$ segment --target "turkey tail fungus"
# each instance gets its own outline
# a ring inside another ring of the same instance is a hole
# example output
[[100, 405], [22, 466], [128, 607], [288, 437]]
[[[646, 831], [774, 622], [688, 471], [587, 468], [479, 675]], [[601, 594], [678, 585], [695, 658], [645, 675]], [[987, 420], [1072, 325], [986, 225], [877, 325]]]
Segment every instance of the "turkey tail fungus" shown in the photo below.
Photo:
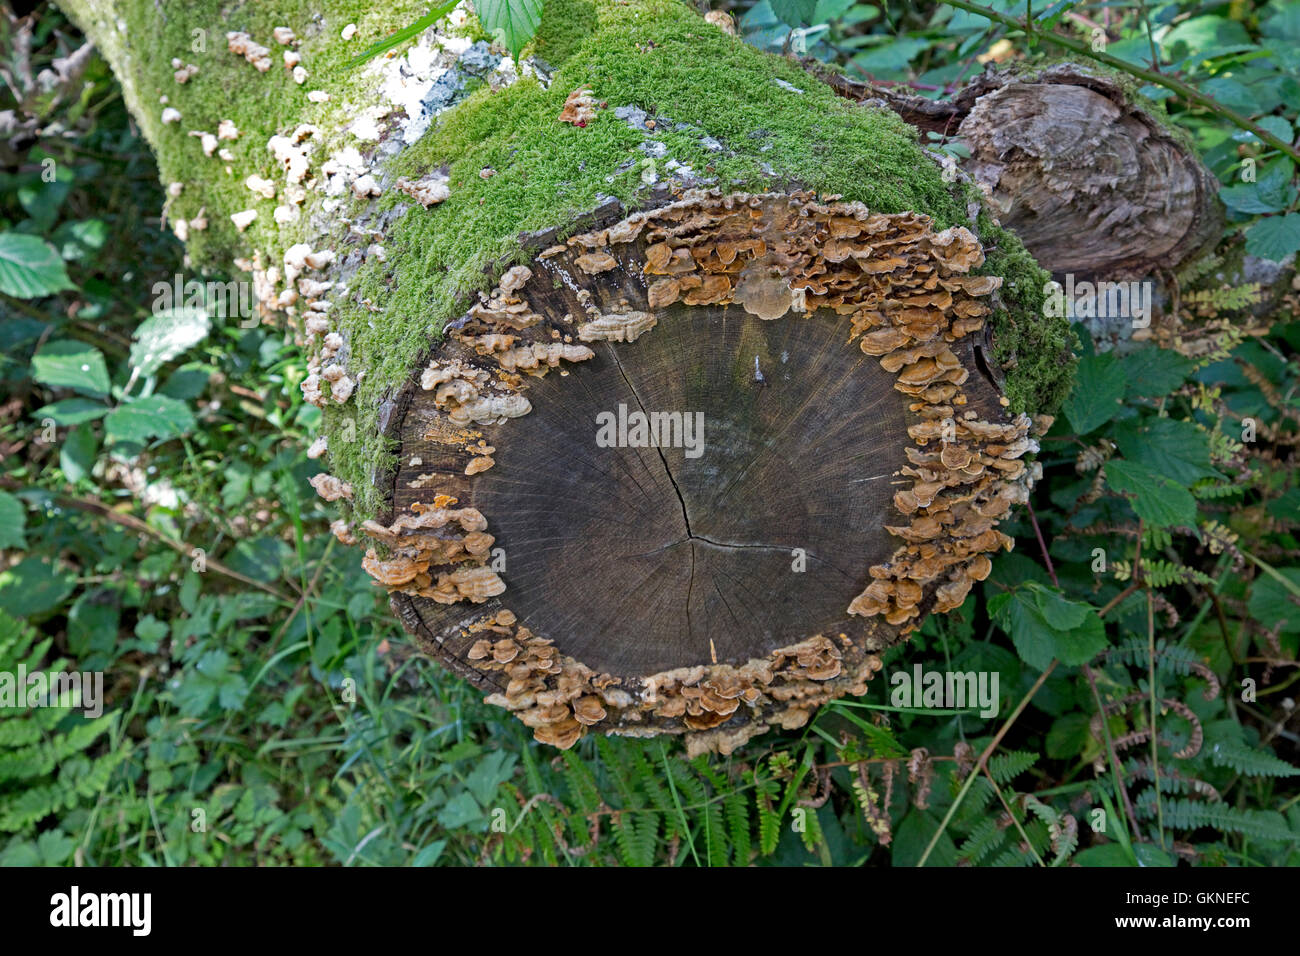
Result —
[[[632, 735], [685, 734], [689, 750], [730, 750], [769, 727], [798, 728], [828, 699], [864, 692], [884, 650], [906, 639], [930, 613], [956, 609], [1010, 541], [997, 524], [1029, 494], [1036, 441], [1070, 385], [1073, 338], [1064, 319], [1044, 312], [1045, 273], [968, 174], [948, 175], [894, 109], [852, 101], [789, 61], [754, 50], [674, 0], [548, 0], [537, 36], [518, 64], [487, 42], [465, 4], [396, 55], [351, 64], [361, 48], [427, 11], [414, 1], [352, 21], [356, 5], [310, 0], [289, 17], [252, 4], [68, 0], [68, 9], [109, 60], [170, 184], [167, 215], [185, 228], [195, 263], [234, 262], [251, 273], [262, 323], [289, 328], [308, 351], [301, 391], [322, 413], [322, 432], [308, 453], [329, 465], [311, 484], [344, 512], [333, 526], [422, 647], [559, 748], [592, 731]], [[171, 60], [185, 57], [197, 29], [227, 40], [181, 81]], [[1008, 154], [1001, 181], [1027, 193], [1029, 173]], [[283, 52], [285, 71], [262, 69]]]

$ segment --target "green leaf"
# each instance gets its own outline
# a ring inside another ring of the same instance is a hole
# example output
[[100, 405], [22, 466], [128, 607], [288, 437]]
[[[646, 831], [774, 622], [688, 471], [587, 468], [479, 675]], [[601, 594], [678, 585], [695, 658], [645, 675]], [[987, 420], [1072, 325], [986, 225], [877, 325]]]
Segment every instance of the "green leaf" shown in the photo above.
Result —
[[1164, 38], [1164, 46], [1171, 50], [1180, 45], [1184, 45], [1191, 51], [1199, 51], [1216, 47], [1249, 44], [1251, 39], [1245, 28], [1238, 22], [1220, 16], [1206, 15], [1189, 19], [1168, 32]]
[[437, 815], [437, 820], [440, 825], [448, 829], [455, 829], [483, 820], [483, 813], [469, 792], [461, 792], [452, 797]]
[[1090, 719], [1087, 714], [1075, 711], [1063, 715], [1055, 720], [1046, 737], [1045, 745], [1047, 756], [1056, 759], [1079, 759], [1089, 749], [1091, 742]]
[[122, 442], [141, 444], [152, 438], [171, 439], [186, 433], [193, 429], [195, 421], [188, 407], [182, 402], [159, 394], [139, 399], [116, 409], [105, 419], [105, 434], [109, 443]]
[[43, 406], [32, 414], [34, 419], [42, 421], [48, 418], [53, 420], [57, 425], [64, 426], [78, 425], [95, 420], [107, 414], [111, 409], [103, 403], [84, 398], [68, 398]]
[[1196, 501], [1187, 489], [1139, 463], [1122, 460], [1110, 460], [1104, 468], [1107, 481], [1112, 489], [1122, 494], [1132, 495], [1131, 503], [1137, 515], [1151, 526], [1164, 528], [1173, 526], [1194, 527], [1196, 522]]
[[1267, 166], [1253, 183], [1244, 182], [1221, 188], [1220, 197], [1225, 204], [1236, 211], [1245, 214], [1272, 213], [1287, 209], [1296, 196], [1297, 191], [1292, 185], [1294, 168], [1290, 159], [1282, 157]]
[[37, 846], [43, 866], [59, 866], [65, 863], [75, 850], [78, 842], [59, 829], [44, 831], [37, 839]]
[[1177, 866], [1177, 858], [1170, 853], [1158, 847], [1148, 844], [1134, 844], [1133, 850], [1138, 860], [1139, 865], [1143, 867], [1162, 867], [1171, 868]]
[[[1255, 124], [1285, 142], [1290, 143], [1294, 138], [1294, 131], [1290, 122], [1282, 116], [1269, 115], [1255, 119]], [[1259, 138], [1252, 132], [1248, 130], [1239, 130], [1233, 134], [1233, 139], [1240, 142], [1256, 143], [1260, 142]]]
[[1069, 630], [1082, 626], [1093, 609], [1087, 605], [1067, 600], [1059, 591], [1037, 588], [1037, 607], [1048, 625], [1057, 630]]
[[435, 8], [415, 22], [373, 45], [345, 64], [349, 67], [354, 67], [378, 55], [386, 52], [419, 35], [455, 8], [461, 0], [451, 0]]
[[22, 617], [43, 613], [59, 605], [71, 592], [75, 584], [75, 577], [57, 571], [52, 564], [33, 557], [24, 560], [18, 564], [0, 573], [0, 609], [16, 617]]
[[107, 227], [103, 220], [93, 219], [62, 224], [54, 232], [51, 238], [57, 243], [62, 258], [69, 261], [85, 259], [104, 245], [107, 239]]
[[135, 332], [135, 339], [130, 352], [130, 360], [134, 373], [144, 377], [152, 376], [161, 366], [204, 339], [210, 331], [210, 319], [204, 310], [190, 307], [177, 307], [161, 311], [142, 322]]
[[888, 42], [878, 47], [855, 56], [853, 62], [855, 66], [869, 73], [898, 72], [905, 71], [912, 59], [931, 46], [931, 42], [925, 39], [904, 37], [896, 39], [891, 37]]
[[26, 511], [22, 502], [15, 496], [0, 490], [0, 549], [13, 548], [26, 549], [26, 544], [24, 535], [26, 516]]
[[476, 0], [475, 8], [482, 26], [499, 43], [509, 49], [513, 58], [517, 61], [521, 50], [534, 36], [539, 25], [543, 6], [543, 0]]
[[1289, 213], [1283, 216], [1271, 216], [1257, 222], [1245, 231], [1246, 253], [1277, 262], [1288, 261], [1300, 248], [1300, 213]]
[[[912, 808], [898, 825], [892, 843], [892, 865], [896, 867], [915, 867], [920, 860], [939, 825], [939, 820], [928, 812]], [[944, 867], [956, 866], [957, 860], [957, 849], [948, 831], [944, 831], [927, 861], [927, 866]]]
[[94, 396], [103, 396], [108, 394], [110, 387], [109, 377], [104, 357], [98, 349], [78, 340], [64, 339], [46, 343], [31, 359], [31, 374], [36, 381], [52, 388], [66, 388]]
[[47, 231], [58, 217], [59, 211], [71, 190], [73, 182], [67, 178], [47, 182], [41, 180], [33, 181], [17, 189], [17, 197], [21, 206], [42, 232]]
[[447, 842], [446, 840], [436, 840], [421, 849], [411, 861], [411, 867], [426, 867], [435, 865], [442, 854]]
[[1127, 385], [1125, 371], [1113, 355], [1107, 353], [1085, 357], [1079, 361], [1074, 386], [1063, 407], [1064, 411], [1075, 431], [1082, 435], [1090, 432], [1111, 419], [1118, 413]]
[[[1267, 629], [1271, 629], [1281, 622], [1281, 631], [1288, 633], [1300, 633], [1300, 599], [1280, 581], [1270, 575], [1262, 574], [1254, 580], [1248, 607], [1251, 618]], [[1300, 589], [1300, 568], [1278, 568], [1277, 572]]]
[[1176, 483], [1189, 486], [1202, 479], [1222, 479], [1222, 475], [1210, 466], [1210, 449], [1207, 435], [1193, 423], [1166, 418], [1148, 417], [1140, 420], [1124, 422], [1114, 428], [1112, 435], [1125, 460], [1144, 465], [1152, 471]]
[[770, 0], [770, 6], [773, 12], [780, 21], [792, 27], [808, 26], [812, 25], [817, 6], [816, 0]]
[[1257, 777], [1269, 776], [1284, 777], [1300, 774], [1300, 770], [1266, 750], [1256, 750], [1244, 744], [1230, 740], [1215, 742], [1207, 748], [1210, 761], [1217, 766], [1229, 768], [1239, 773]]
[[83, 658], [92, 652], [111, 653], [116, 639], [120, 614], [118, 606], [114, 600], [105, 600], [106, 592], [85, 592], [74, 602], [68, 614], [68, 645], [73, 654]]
[[1195, 367], [1193, 362], [1172, 349], [1146, 345], [1122, 357], [1120, 363], [1126, 382], [1126, 394], [1130, 397], [1145, 397], [1154, 398], [1163, 397], [1180, 387]]
[[79, 425], [68, 432], [60, 449], [60, 468], [68, 481], [74, 484], [89, 476], [92, 471], [98, 446], [98, 441], [92, 428], [87, 425]]
[[203, 393], [211, 376], [212, 369], [192, 363], [188, 363], [172, 373], [158, 390], [160, 393], [179, 400], [193, 400]]
[[989, 610], [994, 619], [1010, 636], [1022, 660], [1041, 671], [1054, 659], [1071, 666], [1087, 663], [1107, 646], [1104, 625], [1091, 606], [1065, 598], [1059, 591], [1030, 583], [1011, 591], [996, 595], [989, 602]]
[[0, 233], [0, 292], [20, 298], [35, 298], [74, 288], [67, 275], [62, 258], [52, 246], [38, 237], [13, 233]]

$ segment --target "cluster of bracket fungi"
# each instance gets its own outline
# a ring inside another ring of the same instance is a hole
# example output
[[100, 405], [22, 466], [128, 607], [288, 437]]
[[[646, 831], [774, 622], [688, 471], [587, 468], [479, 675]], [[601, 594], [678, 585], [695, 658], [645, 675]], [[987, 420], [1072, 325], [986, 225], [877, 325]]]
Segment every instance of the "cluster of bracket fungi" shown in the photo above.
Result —
[[[1001, 278], [969, 274], [984, 262], [978, 238], [961, 225], [937, 232], [924, 214], [874, 214], [863, 205], [805, 193], [728, 194], [696, 191], [669, 205], [642, 211], [542, 250], [530, 264], [508, 270], [496, 288], [452, 326], [421, 378], [437, 412], [425, 438], [458, 448], [464, 471], [420, 476], [433, 497], [385, 527], [369, 521], [360, 529], [389, 549], [385, 559], [370, 551], [365, 568], [389, 590], [462, 607], [455, 626], [469, 648], [458, 663], [496, 691], [487, 699], [516, 713], [542, 742], [568, 748], [590, 727], [633, 736], [686, 731], [689, 750], [727, 752], [770, 726], [799, 727], [825, 702], [847, 693], [865, 693], [867, 679], [882, 666], [877, 653], [914, 629], [927, 612], [954, 609], [990, 570], [989, 554], [1012, 543], [995, 525], [1012, 504], [1024, 500], [1035, 470], [1020, 458], [1036, 448], [1028, 416], [999, 414], [990, 422], [966, 407], [968, 370], [956, 350], [958, 341], [982, 329]], [[888, 562], [868, 569], [871, 582], [847, 610], [864, 618], [864, 635], [816, 634], [748, 662], [699, 664], [645, 677], [599, 673], [563, 653], [549, 636], [533, 633], [509, 610], [507, 585], [488, 565], [492, 540], [481, 512], [457, 505], [472, 476], [494, 466], [486, 432], [530, 412], [527, 379], [594, 357], [586, 341], [632, 342], [655, 326], [657, 311], [673, 303], [735, 305], [765, 321], [824, 308], [851, 317], [850, 341], [892, 373], [915, 418], [903, 473], [912, 483], [893, 497], [900, 519], [885, 526], [902, 541]], [[547, 305], [534, 309], [529, 289], [547, 290]], [[573, 309], [557, 316], [554, 288]]]

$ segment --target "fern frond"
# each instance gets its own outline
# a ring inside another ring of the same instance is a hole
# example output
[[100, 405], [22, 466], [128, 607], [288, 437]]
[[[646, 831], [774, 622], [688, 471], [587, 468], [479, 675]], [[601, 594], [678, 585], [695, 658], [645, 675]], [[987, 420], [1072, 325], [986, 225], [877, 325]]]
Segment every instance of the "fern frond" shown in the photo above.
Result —
[[[1169, 560], [1149, 560], [1143, 557], [1139, 564], [1142, 580], [1153, 587], [1162, 588], [1177, 584], [1195, 584], [1208, 587], [1213, 585], [1213, 579], [1199, 570]], [[1133, 565], [1128, 560], [1117, 560], [1112, 563], [1112, 568], [1115, 579], [1122, 582], [1128, 581], [1133, 575]]]
[[[1168, 828], [1192, 831], [1206, 826], [1225, 834], [1234, 833], [1255, 839], [1282, 842], [1291, 841], [1295, 838], [1284, 817], [1277, 812], [1243, 809], [1221, 802], [1206, 802], [1189, 799], [1174, 798], [1162, 801], [1164, 825]], [[1145, 802], [1140, 798], [1135, 805], [1135, 811], [1145, 817], [1153, 814], [1154, 798]], [[1155, 791], [1148, 789], [1141, 796]]]
[[1300, 769], [1293, 766], [1269, 752], [1255, 750], [1243, 744], [1229, 740], [1216, 743], [1209, 747], [1207, 752], [1211, 762], [1217, 766], [1226, 767], [1244, 775], [1256, 777], [1270, 776], [1281, 777], [1300, 774]]
[[1013, 751], [1008, 753], [995, 756], [988, 761], [986, 765], [995, 782], [1000, 786], [1008, 784], [1016, 777], [1031, 768], [1038, 759], [1038, 755], [1031, 752], [1019, 751]]

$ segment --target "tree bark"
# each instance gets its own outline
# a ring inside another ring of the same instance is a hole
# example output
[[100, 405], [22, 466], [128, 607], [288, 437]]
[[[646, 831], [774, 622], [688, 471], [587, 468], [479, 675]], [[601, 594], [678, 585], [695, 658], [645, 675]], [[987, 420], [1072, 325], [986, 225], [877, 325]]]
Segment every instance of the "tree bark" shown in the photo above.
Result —
[[[346, 7], [319, 0], [278, 25], [254, 7], [68, 0], [67, 8], [109, 59], [170, 183], [185, 182], [168, 210], [197, 258], [215, 262], [232, 249], [252, 275], [264, 319], [294, 328], [308, 350], [304, 395], [322, 409], [331, 472], [312, 480], [321, 495], [348, 507], [333, 532], [365, 552], [363, 563], [423, 649], [525, 720], [540, 741], [567, 748], [589, 729], [635, 735], [686, 733], [691, 750], [730, 749], [771, 726], [798, 727], [827, 699], [864, 691], [885, 649], [905, 639], [929, 613], [957, 608], [1009, 539], [996, 525], [1027, 493], [1036, 468], [1026, 460], [1070, 378], [1065, 322], [1043, 315], [1043, 273], [965, 181], [948, 178], [891, 112], [846, 102], [787, 62], [755, 52], [669, 0], [622, 3], [550, 2], [531, 58], [519, 69], [446, 24], [426, 32], [412, 52], [360, 70], [338, 66], [363, 45], [343, 40]], [[414, 4], [363, 22], [365, 43], [425, 12]], [[1032, 192], [1030, 166], [1011, 160], [997, 174], [1017, 199]], [[178, 47], [196, 28], [221, 39], [201, 58]], [[283, 53], [307, 70], [302, 85], [279, 70]], [[1204, 200], [1175, 169], [1181, 203]], [[161, 117], [163, 95], [182, 118], [175, 128]], [[457, 106], [458, 85], [484, 87]]]

